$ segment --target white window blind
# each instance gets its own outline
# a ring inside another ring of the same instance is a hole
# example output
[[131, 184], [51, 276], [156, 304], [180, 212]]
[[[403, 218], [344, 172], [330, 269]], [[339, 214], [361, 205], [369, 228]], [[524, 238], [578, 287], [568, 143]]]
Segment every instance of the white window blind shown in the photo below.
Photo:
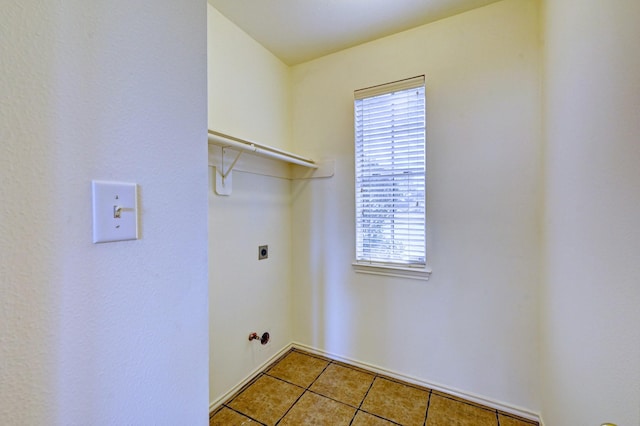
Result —
[[356, 91], [354, 95], [355, 116], [356, 262], [361, 264], [366, 263], [403, 266], [426, 266], [426, 186], [425, 95], [424, 76], [410, 79]]

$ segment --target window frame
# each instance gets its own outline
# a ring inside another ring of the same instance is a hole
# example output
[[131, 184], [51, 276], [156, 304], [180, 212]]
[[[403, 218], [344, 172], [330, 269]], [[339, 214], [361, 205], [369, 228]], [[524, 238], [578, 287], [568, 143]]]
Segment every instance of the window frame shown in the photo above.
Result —
[[358, 117], [356, 104], [359, 100], [411, 89], [422, 88], [424, 92], [424, 117], [425, 121], [424, 136], [424, 197], [422, 201], [424, 205], [424, 263], [403, 263], [387, 258], [388, 261], [359, 260], [357, 255], [359, 238], [358, 233], [358, 194], [354, 192], [354, 204], [355, 210], [354, 215], [354, 234], [355, 238], [354, 245], [354, 260], [352, 264], [355, 272], [387, 276], [392, 276], [423, 280], [428, 280], [431, 274], [431, 270], [429, 266], [427, 252], [428, 243], [427, 210], [426, 202], [427, 198], [426, 153], [427, 146], [426, 135], [426, 92], [425, 75], [419, 76], [380, 85], [354, 91], [354, 189], [357, 191], [359, 177], [358, 172]]

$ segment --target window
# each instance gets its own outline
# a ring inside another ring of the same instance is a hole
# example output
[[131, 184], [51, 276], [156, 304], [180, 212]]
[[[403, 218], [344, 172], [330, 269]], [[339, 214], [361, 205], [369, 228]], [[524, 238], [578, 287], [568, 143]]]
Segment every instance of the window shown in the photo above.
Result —
[[356, 271], [424, 278], [429, 276], [426, 267], [426, 167], [425, 90], [424, 75], [388, 84], [355, 91], [354, 96], [355, 120], [355, 165], [356, 257]]

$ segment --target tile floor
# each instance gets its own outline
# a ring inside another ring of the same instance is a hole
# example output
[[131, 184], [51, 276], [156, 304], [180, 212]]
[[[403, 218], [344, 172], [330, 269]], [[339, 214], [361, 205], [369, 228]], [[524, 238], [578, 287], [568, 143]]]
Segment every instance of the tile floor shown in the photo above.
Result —
[[240, 391], [211, 414], [209, 426], [258, 425], [273, 425], [382, 426], [386, 425], [429, 426], [533, 426], [537, 423], [470, 402], [439, 392], [413, 385], [293, 348], [267, 368]]

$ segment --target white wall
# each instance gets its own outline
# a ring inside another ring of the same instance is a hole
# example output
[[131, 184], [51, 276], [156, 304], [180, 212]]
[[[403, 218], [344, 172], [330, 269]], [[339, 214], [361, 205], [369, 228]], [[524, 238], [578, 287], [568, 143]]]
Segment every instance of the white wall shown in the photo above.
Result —
[[[0, 295], [0, 423], [21, 425], [132, 424], [206, 424], [208, 394], [206, 156], [206, 121], [205, 4], [199, 1], [155, 1], [152, 8], [138, 1], [81, 1], [49, 2], [8, 0], [0, 11], [0, 94], [0, 133], [3, 147], [0, 157]], [[139, 183], [141, 240], [97, 245], [91, 243], [91, 179], [119, 180]]]
[[[287, 168], [275, 161], [244, 154], [233, 171], [232, 193], [228, 197], [214, 194], [212, 167], [209, 189], [210, 267], [210, 402], [214, 404], [272, 356], [291, 342], [290, 287], [291, 240], [290, 185], [288, 180], [246, 173], [241, 170], [286, 176]], [[209, 100], [209, 128], [225, 133], [282, 148], [289, 148], [289, 69], [212, 7], [208, 4]], [[248, 334], [254, 332], [271, 331], [271, 345], [264, 348], [257, 342], [248, 342]], [[210, 150], [210, 163], [220, 166], [220, 148], [212, 146]], [[269, 245], [269, 259], [258, 261], [258, 245]]]
[[[318, 348], [515, 406], [539, 410], [538, 355], [538, 290], [540, 275], [541, 154], [540, 141], [540, 74], [537, 1], [508, 0], [296, 66], [292, 71], [293, 147], [313, 158], [335, 158], [337, 162], [335, 178], [294, 184], [293, 215], [293, 249], [294, 339]], [[434, 272], [429, 282], [357, 274], [352, 270], [354, 230], [353, 183], [353, 125], [352, 100], [353, 90], [426, 73], [427, 119], [429, 262]]]
[[290, 140], [290, 129], [289, 68], [272, 54], [208, 4], [208, 24], [209, 32], [208, 55], [209, 84], [208, 88], [209, 124], [211, 129], [245, 139], [285, 149], [289, 148]]
[[547, 424], [555, 426], [598, 424], [608, 421], [627, 426], [640, 424], [640, 263], [637, 256], [640, 251], [640, 112], [640, 52], [637, 47], [640, 36], [640, 3], [626, 0], [600, 1], [554, 0], [545, 2], [544, 30], [546, 49], [545, 79], [546, 175], [546, 275], [542, 303], [543, 332], [544, 416]]

